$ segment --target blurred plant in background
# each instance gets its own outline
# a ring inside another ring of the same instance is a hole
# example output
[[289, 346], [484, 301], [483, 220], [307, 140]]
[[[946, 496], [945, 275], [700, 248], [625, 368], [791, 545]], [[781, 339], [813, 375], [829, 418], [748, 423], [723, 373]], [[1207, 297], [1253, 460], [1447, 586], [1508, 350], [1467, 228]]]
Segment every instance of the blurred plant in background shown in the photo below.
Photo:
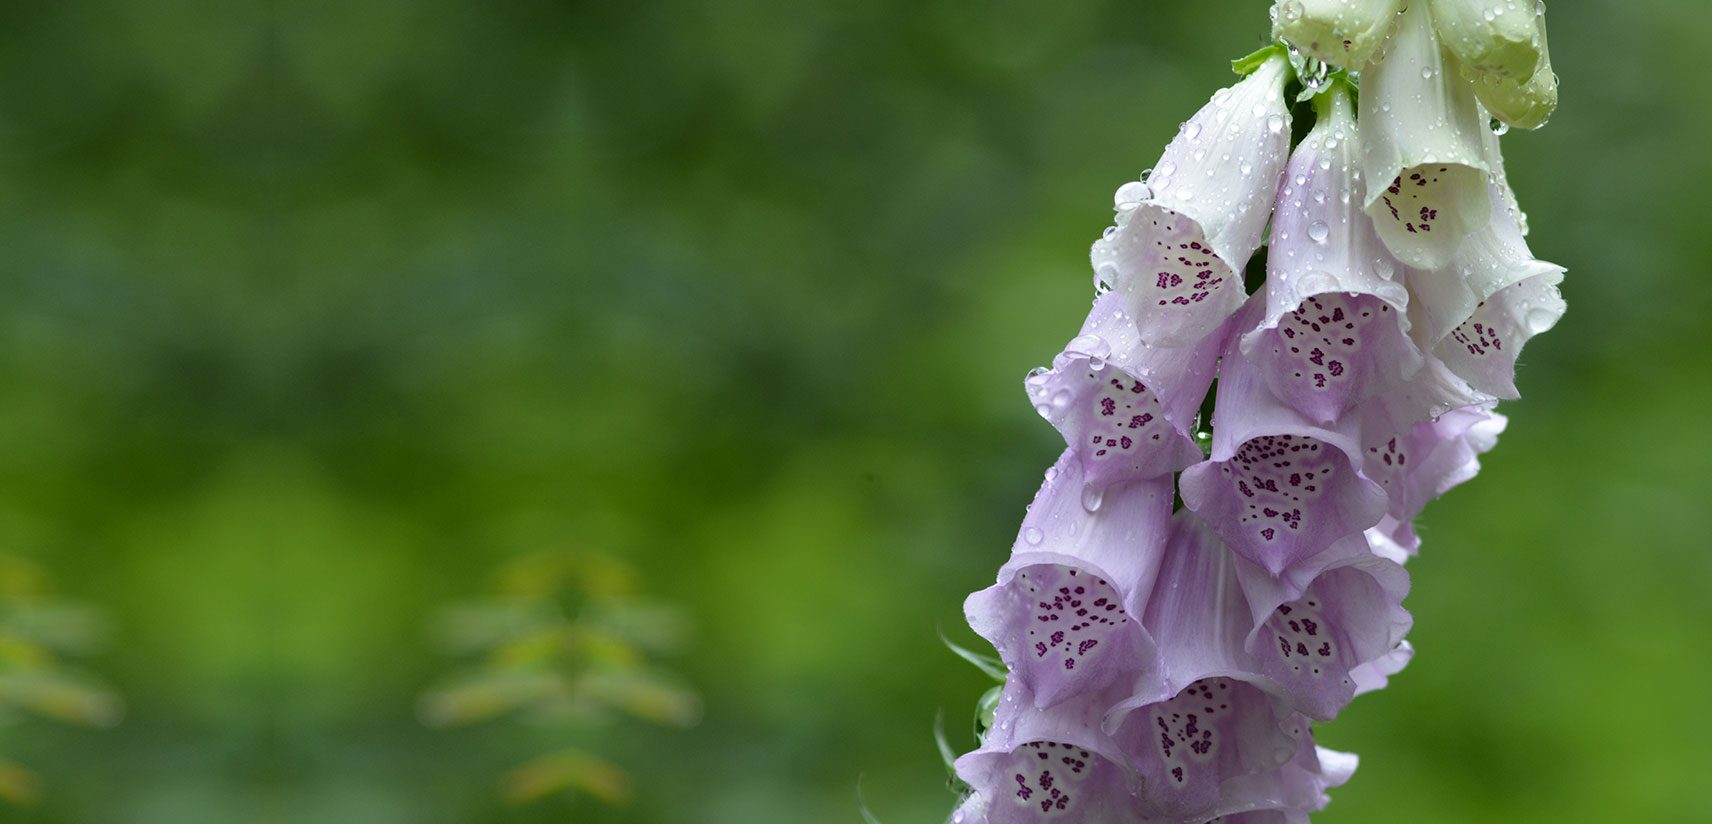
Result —
[[684, 622], [676, 609], [639, 597], [635, 570], [613, 557], [587, 551], [555, 551], [526, 556], [504, 565], [497, 573], [493, 596], [445, 609], [434, 630], [439, 642], [454, 654], [479, 658], [474, 667], [450, 677], [423, 697], [420, 710], [425, 723], [438, 728], [469, 724], [506, 715], [548, 731], [554, 739], [574, 743], [536, 757], [511, 770], [501, 781], [506, 800], [519, 805], [565, 791], [581, 792], [613, 805], [628, 801], [632, 790], [627, 772], [589, 749], [599, 732], [629, 717], [676, 728], [694, 726], [701, 714], [700, 698], [652, 659], [682, 647]]
[[[124, 708], [118, 696], [91, 677], [65, 665], [63, 656], [85, 653], [96, 647], [104, 634], [104, 622], [95, 608], [62, 602], [51, 596], [46, 574], [34, 563], [13, 554], [0, 553], [0, 727], [11, 725], [29, 714], [80, 725], [104, 727], [118, 723]], [[0, 799], [21, 805], [37, 798], [38, 784], [35, 774], [0, 751]]]

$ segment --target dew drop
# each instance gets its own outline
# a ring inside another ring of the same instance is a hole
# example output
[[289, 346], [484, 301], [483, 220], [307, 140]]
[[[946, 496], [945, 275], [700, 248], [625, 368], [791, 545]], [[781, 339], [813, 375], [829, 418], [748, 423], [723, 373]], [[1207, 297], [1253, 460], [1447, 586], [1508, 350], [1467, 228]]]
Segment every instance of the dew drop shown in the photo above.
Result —
[[1115, 264], [1108, 262], [1104, 262], [1095, 267], [1095, 286], [1097, 291], [1108, 291], [1114, 288], [1118, 280], [1119, 270]]
[[1311, 272], [1301, 278], [1296, 289], [1298, 296], [1304, 297], [1336, 291], [1338, 287], [1338, 280], [1325, 272]]
[[1098, 512], [1103, 503], [1104, 489], [1091, 485], [1084, 485], [1081, 497], [1081, 503], [1084, 509], [1090, 513]]
[[1078, 336], [1070, 341], [1066, 347], [1068, 351], [1082, 354], [1098, 358], [1104, 358], [1109, 356], [1111, 352], [1111, 346], [1105, 339], [1097, 335], [1087, 334]]
[[1282, 132], [1285, 124], [1284, 117], [1279, 114], [1272, 114], [1267, 120], [1267, 128], [1273, 134], [1278, 134]]
[[1151, 188], [1145, 183], [1138, 180], [1126, 182], [1114, 192], [1114, 205], [1116, 209], [1134, 208], [1138, 203], [1151, 197]]
[[1037, 546], [1042, 543], [1044, 536], [1042, 531], [1036, 527], [1030, 526], [1025, 529], [1023, 533], [1024, 540], [1030, 545]]
[[1323, 221], [1314, 221], [1308, 228], [1308, 235], [1313, 242], [1318, 243], [1324, 243], [1327, 239], [1329, 235], [1329, 226]]

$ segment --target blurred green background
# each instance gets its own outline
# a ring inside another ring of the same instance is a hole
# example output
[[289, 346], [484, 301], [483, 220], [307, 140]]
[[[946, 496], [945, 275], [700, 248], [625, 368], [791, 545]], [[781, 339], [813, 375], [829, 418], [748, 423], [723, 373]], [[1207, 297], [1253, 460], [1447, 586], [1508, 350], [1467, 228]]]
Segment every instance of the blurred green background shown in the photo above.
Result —
[[[989, 582], [1059, 441], [1024, 400], [1020, 378], [1074, 334], [1091, 294], [1086, 247], [1110, 219], [1110, 191], [1142, 170], [1265, 32], [1265, 0], [1175, 2], [721, 2], [16, 0], [0, 8], [0, 547], [46, 567], [64, 598], [103, 608], [112, 626], [104, 653], [79, 662], [126, 696], [127, 718], [103, 731], [28, 719], [0, 728], [0, 750], [40, 773], [41, 801], [0, 810], [3, 821], [80, 824], [620, 822], [857, 822], [856, 783], [886, 823], [937, 822], [951, 804], [929, 730], [941, 707], [959, 744], [985, 678], [939, 646], [936, 625], [967, 644], [960, 599]], [[1537, 254], [1568, 266], [1569, 316], [1527, 351], [1511, 427], [1480, 478], [1428, 509], [1412, 599], [1419, 657], [1389, 690], [1360, 700], [1321, 736], [1365, 759], [1322, 822], [1712, 820], [1703, 774], [1712, 763], [1712, 543], [1706, 536], [1712, 401], [1712, 233], [1706, 230], [1712, 103], [1704, 65], [1712, 8], [1694, 0], [1553, 3], [1549, 19], [1564, 103], [1548, 129], [1505, 140]], [[500, 776], [560, 737], [511, 720], [436, 731], [419, 720], [418, 697], [461, 664], [433, 642], [434, 615], [489, 590], [494, 569], [521, 554], [594, 550], [632, 565], [647, 596], [682, 609], [690, 641], [660, 661], [700, 691], [703, 720], [688, 731], [622, 720], [591, 745], [632, 775], [636, 798], [620, 808], [574, 793], [519, 807], [499, 798]]]

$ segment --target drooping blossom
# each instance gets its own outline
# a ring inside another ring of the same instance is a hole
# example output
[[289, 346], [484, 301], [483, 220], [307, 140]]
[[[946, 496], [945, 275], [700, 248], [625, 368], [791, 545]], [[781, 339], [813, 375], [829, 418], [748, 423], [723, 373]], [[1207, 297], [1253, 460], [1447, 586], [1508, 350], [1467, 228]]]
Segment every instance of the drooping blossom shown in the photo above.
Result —
[[1495, 136], [1488, 141], [1487, 153], [1501, 177], [1488, 186], [1489, 224], [1471, 234], [1443, 269], [1410, 271], [1404, 276], [1417, 300], [1418, 340], [1476, 390], [1505, 400], [1520, 397], [1513, 380], [1515, 362], [1527, 340], [1554, 327], [1567, 308], [1557, 288], [1563, 277], [1564, 268], [1534, 258], [1522, 234], [1519, 209], [1509, 201]]
[[1081, 467], [1085, 483], [1101, 488], [1115, 481], [1168, 475], [1199, 461], [1202, 455], [1191, 434], [1195, 415], [1213, 379], [1220, 345], [1215, 336], [1189, 347], [1143, 346], [1121, 295], [1107, 293], [1096, 302], [1082, 330], [1054, 360], [1052, 368], [1031, 373], [1026, 385], [1039, 413], [1061, 432]]
[[[1224, 354], [1216, 395], [1210, 459], [1182, 472], [1180, 493], [1185, 506], [1202, 516], [1236, 553], [1276, 574], [1327, 549], [1336, 541], [1375, 525], [1388, 508], [1383, 488], [1360, 473], [1359, 433], [1349, 420], [1329, 428], [1309, 419], [1271, 393], [1262, 366], [1232, 345]], [[1243, 312], [1243, 319], [1258, 317], [1261, 304], [1256, 302]]]
[[1431, 11], [1440, 39], [1476, 84], [1498, 79], [1526, 80], [1532, 77], [1541, 62], [1544, 49], [1544, 9], [1539, 0], [1430, 0]]
[[1009, 561], [1001, 569], [997, 583], [968, 597], [964, 611], [971, 627], [995, 646], [1003, 662], [1043, 708], [1154, 667], [1154, 645], [1138, 617], [1157, 575], [1172, 498], [1168, 473], [1100, 488], [1088, 486], [1075, 450], [1067, 450], [1053, 467], [1024, 520]]
[[1364, 68], [1390, 35], [1403, 6], [1403, 0], [1278, 0], [1272, 11], [1274, 37], [1288, 42], [1310, 56], [1354, 71]]
[[1364, 175], [1368, 184], [1365, 208], [1382, 240], [1399, 261], [1420, 269], [1439, 269], [1455, 252], [1465, 236], [1487, 222], [1490, 208], [1486, 195], [1489, 168], [1481, 142], [1488, 125], [1477, 104], [1472, 87], [1451, 67], [1435, 33], [1428, 2], [1409, 3], [1387, 55], [1361, 74], [1360, 108]]
[[1091, 250], [1097, 280], [1123, 294], [1141, 340], [1149, 345], [1180, 346], [1194, 343], [1221, 325], [1246, 298], [1241, 273], [1260, 244], [1290, 146], [1291, 119], [1282, 90], [1290, 69], [1282, 53], [1264, 60], [1249, 77], [1215, 94], [1210, 102], [1184, 123], [1153, 168], [1148, 180], [1124, 184], [1114, 197], [1119, 209], [1117, 224]]
[[1318, 122], [1292, 154], [1274, 210], [1265, 286], [1266, 312], [1259, 325], [1242, 336], [1242, 352], [1259, 362], [1270, 392], [1313, 422], [1330, 426], [1354, 405], [1407, 380], [1421, 367], [1422, 357], [1409, 335], [1408, 292], [1396, 276], [1399, 270], [1362, 209], [1363, 190], [1359, 169], [1361, 134], [1345, 84], [1339, 82], [1316, 99]]

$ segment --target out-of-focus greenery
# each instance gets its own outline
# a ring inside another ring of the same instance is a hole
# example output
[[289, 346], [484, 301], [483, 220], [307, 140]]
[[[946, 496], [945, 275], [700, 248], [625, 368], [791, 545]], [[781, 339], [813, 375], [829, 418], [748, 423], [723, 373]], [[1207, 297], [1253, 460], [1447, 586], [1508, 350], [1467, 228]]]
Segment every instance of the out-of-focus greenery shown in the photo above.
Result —
[[[450, 678], [423, 697], [420, 713], [433, 726], [456, 726], [512, 714], [554, 733], [581, 741], [613, 725], [615, 715], [624, 714], [655, 723], [684, 727], [695, 724], [701, 712], [697, 696], [650, 660], [653, 655], [678, 649], [683, 633], [681, 617], [669, 608], [638, 598], [634, 573], [623, 562], [583, 550], [529, 555], [503, 566], [492, 598], [448, 608], [440, 618], [441, 644], [457, 653], [482, 655], [479, 664]], [[633, 793], [625, 770], [586, 750], [587, 745], [565, 746], [562, 740], [557, 750], [536, 757], [510, 771], [503, 781], [505, 798], [516, 803], [532, 802], [563, 791], [579, 791], [616, 805], [628, 801]]]
[[[70, 723], [104, 728], [118, 722], [123, 709], [120, 699], [96, 680], [67, 666], [62, 657], [87, 651], [98, 643], [103, 630], [100, 616], [88, 607], [61, 602], [49, 593], [44, 573], [35, 565], [12, 554], [0, 553], [0, 725], [10, 724], [25, 712]], [[0, 755], [0, 802], [32, 803], [39, 794], [36, 777], [28, 768]]]
[[[960, 599], [990, 581], [1059, 441], [1023, 398], [1020, 378], [1074, 334], [1091, 296], [1086, 247], [1110, 218], [1110, 191], [1142, 170], [1266, 30], [1266, 0], [993, 2], [725, 2], [17, 0], [0, 9], [0, 546], [26, 554], [112, 621], [108, 652], [87, 662], [127, 696], [127, 719], [108, 731], [29, 721], [5, 729], [4, 750], [41, 773], [42, 799], [0, 817], [32, 824], [379, 824], [856, 822], [855, 785], [886, 824], [939, 821], [951, 802], [930, 729], [941, 708], [953, 739], [988, 680], [940, 646], [936, 625], [965, 645]], [[1429, 509], [1412, 598], [1419, 656], [1388, 690], [1356, 702], [1323, 736], [1365, 758], [1323, 822], [1712, 820], [1701, 774], [1711, 761], [1712, 553], [1707, 552], [1712, 232], [1704, 230], [1712, 109], [1704, 64], [1712, 7], [1668, 0], [1551, 3], [1549, 21], [1563, 104], [1546, 130], [1507, 137], [1508, 165], [1541, 255], [1568, 266], [1569, 316], [1527, 350], [1511, 427], [1480, 478]], [[507, 722], [430, 730], [416, 704], [451, 665], [425, 627], [511, 558], [562, 545], [598, 547], [636, 569], [644, 590], [687, 615], [691, 644], [671, 662], [706, 702], [694, 730], [628, 723], [588, 750], [628, 771], [635, 797], [620, 807], [572, 791], [513, 808], [493, 791], [505, 769], [565, 744], [561, 735]]]

